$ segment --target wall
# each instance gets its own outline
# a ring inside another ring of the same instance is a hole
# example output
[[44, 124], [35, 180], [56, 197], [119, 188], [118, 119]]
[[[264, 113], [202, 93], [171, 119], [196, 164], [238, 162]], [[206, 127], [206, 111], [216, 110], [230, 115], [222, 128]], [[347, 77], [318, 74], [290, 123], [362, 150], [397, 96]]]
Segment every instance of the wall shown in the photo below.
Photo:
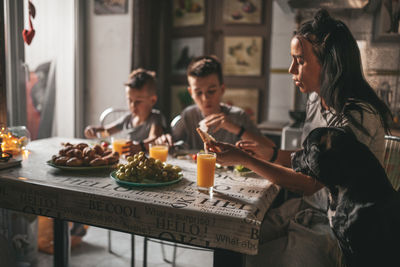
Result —
[[87, 12], [88, 24], [87, 31], [87, 47], [85, 48], [87, 52], [86, 89], [86, 94], [85, 118], [86, 124], [98, 125], [101, 112], [109, 107], [127, 107], [123, 83], [127, 80], [131, 67], [132, 33], [132, 7], [133, 1], [128, 1], [128, 13], [124, 14], [104, 15], [100, 15], [94, 14], [94, 1], [88, 1]]
[[[383, 91], [390, 89], [391, 91], [391, 101], [388, 103], [397, 122], [399, 120], [400, 112], [400, 40], [399, 36], [396, 41], [377, 41], [374, 35], [374, 25], [376, 22], [376, 14], [355, 12], [351, 12], [345, 15], [341, 14], [334, 14], [337, 18], [342, 20], [347, 24], [357, 40], [359, 44], [361, 55], [364, 73], [367, 80], [371, 85], [379, 94]], [[377, 11], [379, 13], [379, 6]]]
[[[357, 41], [360, 49], [362, 61], [365, 77], [374, 89], [379, 90], [385, 90], [389, 86], [392, 91], [391, 93], [392, 101], [390, 105], [395, 114], [395, 119], [399, 121], [400, 113], [400, 38], [393, 42], [383, 41], [376, 41], [374, 37], [374, 26], [376, 13], [370, 12], [366, 12], [360, 10], [350, 10], [330, 11], [331, 15], [335, 18], [342, 20], [350, 29]], [[290, 54], [290, 39], [296, 27], [295, 22], [295, 15], [293, 11], [284, 12], [281, 7], [275, 0], [273, 4], [273, 15], [271, 57], [271, 70], [268, 121], [289, 121], [288, 110], [294, 108], [294, 88], [293, 83], [289, 74], [285, 73], [289, 66], [291, 61]], [[304, 21], [311, 19], [316, 10], [300, 10]], [[379, 12], [379, 8], [375, 11]]]
[[294, 13], [284, 13], [279, 5], [274, 0], [273, 5], [273, 10], [271, 48], [271, 69], [269, 87], [268, 121], [281, 122], [290, 121], [288, 111], [294, 109], [294, 90], [295, 90], [291, 76], [288, 72], [288, 69], [291, 61], [290, 52], [290, 41], [295, 28], [294, 17]]
[[[85, 93], [86, 105], [84, 109], [85, 124], [98, 124], [98, 119], [102, 111], [108, 107], [126, 107], [123, 83], [127, 78], [130, 71], [132, 38], [132, 0], [128, 3], [128, 13], [113, 15], [94, 15], [94, 1], [86, 1], [87, 7], [87, 45], [85, 49], [87, 53], [87, 63]], [[57, 136], [74, 137], [75, 118], [74, 120], [75, 105], [74, 101], [75, 95], [74, 57], [75, 47], [74, 32], [75, 0], [62, 1], [44, 0], [34, 0], [37, 12], [33, 23], [36, 33], [31, 45], [25, 47], [25, 57], [31, 71], [39, 65], [50, 60], [56, 60], [56, 100], [55, 123], [53, 134]], [[27, 16], [25, 16], [25, 28], [28, 28]], [[27, 14], [27, 7], [24, 13]]]
[[[125, 80], [130, 71], [132, 36], [132, 1], [129, 1], [128, 14], [108, 15], [95, 15], [93, 11], [93, 1], [88, 1], [87, 14], [88, 18], [87, 63], [87, 101], [85, 121], [89, 124], [98, 124], [98, 117], [106, 107], [126, 107], [122, 84]], [[268, 116], [268, 121], [290, 121], [288, 111], [294, 109], [294, 101], [295, 89], [291, 77], [287, 72], [291, 61], [290, 54], [290, 41], [295, 27], [295, 12], [284, 12], [274, 0], [273, 5], [273, 13], [271, 55], [271, 72], [269, 84], [269, 94], [268, 99], [269, 103]], [[399, 54], [398, 43], [377, 43], [372, 41], [373, 14], [360, 12], [342, 12], [332, 15], [345, 21], [359, 42], [363, 60], [363, 65], [369, 81], [376, 89], [385, 80], [389, 80], [390, 88], [395, 88], [397, 81], [396, 76], [368, 75], [370, 69], [396, 68], [399, 61]]]
[[[73, 137], [74, 133], [74, 57], [74, 0], [59, 1], [49, 0], [35, 0], [34, 4], [36, 8], [36, 16], [33, 21], [33, 25], [36, 31], [33, 41], [29, 46], [25, 44], [25, 59], [28, 64], [31, 71], [41, 64], [47, 61], [52, 61], [56, 62], [56, 93], [55, 118], [53, 130], [54, 135], [69, 137]], [[28, 29], [28, 25], [27, 16], [25, 16], [25, 28]], [[27, 7], [24, 13], [27, 14]]]

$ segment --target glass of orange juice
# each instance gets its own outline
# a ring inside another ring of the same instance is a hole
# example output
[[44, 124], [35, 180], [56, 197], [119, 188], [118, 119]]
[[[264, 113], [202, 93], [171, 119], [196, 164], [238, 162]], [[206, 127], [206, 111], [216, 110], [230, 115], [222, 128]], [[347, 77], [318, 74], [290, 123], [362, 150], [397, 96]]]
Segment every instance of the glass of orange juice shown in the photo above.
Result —
[[149, 144], [149, 156], [155, 159], [158, 159], [163, 162], [166, 162], [168, 155], [168, 145], [166, 144], [157, 145], [155, 144]]
[[201, 152], [197, 153], [197, 185], [199, 190], [203, 190], [212, 193], [213, 188], [214, 184], [214, 178], [216, 159], [216, 154], [211, 152]]
[[128, 145], [126, 144], [129, 140], [119, 137], [112, 137], [111, 140], [112, 144], [112, 148], [113, 152], [118, 152], [120, 156], [122, 156], [123, 148], [124, 147]]

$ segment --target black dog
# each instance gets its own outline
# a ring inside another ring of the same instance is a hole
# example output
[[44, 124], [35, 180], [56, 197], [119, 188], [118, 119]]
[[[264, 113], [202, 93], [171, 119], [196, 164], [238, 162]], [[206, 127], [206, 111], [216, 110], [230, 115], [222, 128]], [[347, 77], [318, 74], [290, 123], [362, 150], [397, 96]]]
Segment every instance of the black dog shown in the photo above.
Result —
[[314, 178], [326, 186], [330, 192], [328, 217], [333, 231], [338, 239], [344, 255], [347, 266], [400, 266], [400, 195], [393, 188], [383, 168], [377, 159], [367, 146], [357, 140], [354, 135], [339, 128], [317, 128], [310, 133], [303, 143], [303, 149], [292, 155], [292, 166], [295, 171], [301, 172]]

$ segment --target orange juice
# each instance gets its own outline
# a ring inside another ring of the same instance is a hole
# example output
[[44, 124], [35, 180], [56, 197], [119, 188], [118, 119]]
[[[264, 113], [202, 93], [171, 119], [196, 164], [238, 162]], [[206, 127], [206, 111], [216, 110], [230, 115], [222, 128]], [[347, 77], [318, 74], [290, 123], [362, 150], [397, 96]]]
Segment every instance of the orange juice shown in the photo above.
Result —
[[214, 176], [216, 159], [216, 155], [215, 153], [205, 152], [199, 152], [197, 155], [197, 183], [198, 187], [205, 188], [212, 188], [214, 185]]
[[127, 140], [123, 139], [113, 139], [112, 142], [112, 148], [113, 152], [118, 152], [121, 157], [123, 151], [123, 147], [127, 145], [126, 144]]
[[149, 156], [155, 159], [159, 159], [160, 161], [164, 162], [167, 160], [168, 152], [168, 146], [166, 145], [151, 145], [150, 143], [149, 150]]

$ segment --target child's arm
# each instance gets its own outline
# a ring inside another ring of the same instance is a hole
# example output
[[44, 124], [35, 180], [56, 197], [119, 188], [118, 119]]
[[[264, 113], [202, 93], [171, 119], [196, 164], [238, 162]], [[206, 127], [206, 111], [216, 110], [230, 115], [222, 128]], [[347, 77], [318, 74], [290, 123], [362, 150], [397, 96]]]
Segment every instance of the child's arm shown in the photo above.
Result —
[[247, 140], [251, 140], [260, 143], [265, 143], [274, 147], [274, 143], [269, 139], [260, 134], [256, 133], [241, 126], [237, 124], [229, 118], [226, 114], [221, 112], [207, 116], [204, 120], [205, 127], [214, 127], [211, 132], [216, 132], [220, 129], [224, 129], [229, 132], [236, 135], [240, 139]]
[[149, 144], [153, 142], [159, 137], [163, 134], [163, 128], [158, 124], [153, 123], [150, 129], [150, 130], [149, 134], [147, 138], [140, 142], [136, 141], [132, 141], [128, 142], [126, 146], [124, 148], [124, 154], [127, 154], [132, 155], [144, 150], [148, 151], [149, 149]]
[[106, 127], [100, 126], [96, 126], [90, 125], [86, 127], [84, 131], [84, 134], [86, 138], [95, 138], [106, 137], [116, 133], [120, 131], [117, 126], [113, 125], [107, 126]]
[[148, 137], [144, 140], [143, 141], [143, 142], [145, 146], [147, 151], [148, 151], [149, 147], [149, 144], [153, 142], [164, 133], [162, 126], [158, 124], [152, 124]]
[[90, 125], [86, 127], [84, 131], [84, 134], [86, 138], [97, 138], [97, 133], [100, 132], [105, 131], [105, 128], [100, 126], [96, 126]]

